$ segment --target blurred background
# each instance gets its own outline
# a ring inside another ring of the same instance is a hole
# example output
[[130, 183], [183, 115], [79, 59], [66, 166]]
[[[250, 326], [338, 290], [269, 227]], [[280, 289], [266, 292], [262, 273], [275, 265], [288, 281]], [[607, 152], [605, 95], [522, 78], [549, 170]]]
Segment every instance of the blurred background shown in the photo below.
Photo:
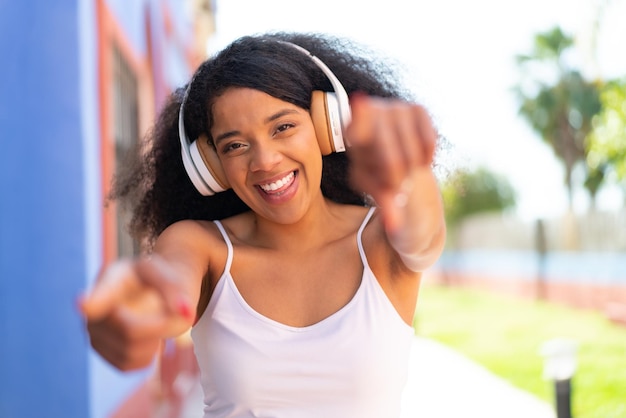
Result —
[[[113, 203], [104, 205], [112, 177], [123, 160], [123, 154], [145, 135], [168, 94], [185, 83], [201, 62], [241, 35], [277, 30], [325, 32], [354, 39], [406, 68], [404, 81], [431, 112], [443, 138], [436, 167], [445, 201], [449, 235], [443, 258], [425, 275], [415, 320], [416, 336], [455, 352], [566, 417], [626, 417], [626, 53], [626, 0], [528, 0], [517, 2], [444, 0], [430, 1], [319, 0], [311, 3], [282, 0], [70, 0], [23, 2], [0, 0], [0, 185], [0, 417], [183, 417], [188, 404], [196, 405], [197, 369], [187, 336], [165, 343], [161, 357], [147, 370], [122, 374], [108, 367], [91, 349], [75, 304], [79, 294], [90, 286], [103, 262], [141, 251], [125, 232], [126, 214]], [[555, 340], [572, 353], [574, 364], [565, 375], [552, 373], [548, 363]], [[458, 378], [458, 370], [436, 370], [451, 382]], [[449, 391], [444, 399], [457, 400], [462, 394]]]

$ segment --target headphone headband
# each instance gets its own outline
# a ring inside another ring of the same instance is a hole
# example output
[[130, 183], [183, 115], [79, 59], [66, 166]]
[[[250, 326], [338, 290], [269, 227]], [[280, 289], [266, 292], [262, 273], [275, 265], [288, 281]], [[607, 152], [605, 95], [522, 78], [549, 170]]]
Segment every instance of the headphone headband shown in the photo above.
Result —
[[[351, 122], [351, 111], [349, 105], [349, 97], [342, 84], [334, 74], [323, 61], [301, 46], [289, 42], [281, 41], [281, 42], [290, 46], [300, 51], [309, 57], [324, 73], [333, 87], [337, 101], [338, 106], [340, 113], [341, 127], [343, 131]], [[345, 151], [344, 147], [341, 151]]]

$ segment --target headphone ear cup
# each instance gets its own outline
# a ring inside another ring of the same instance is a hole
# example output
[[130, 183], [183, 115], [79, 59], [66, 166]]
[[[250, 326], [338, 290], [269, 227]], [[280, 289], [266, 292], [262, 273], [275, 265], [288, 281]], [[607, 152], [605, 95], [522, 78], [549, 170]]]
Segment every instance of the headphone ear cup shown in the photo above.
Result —
[[329, 155], [334, 151], [333, 146], [332, 132], [328, 116], [326, 93], [322, 91], [313, 91], [312, 96], [310, 110], [312, 120], [318, 142], [322, 155]]
[[[217, 193], [231, 188], [227, 180], [215, 149], [209, 144], [206, 136], [202, 134], [194, 143], [198, 151], [202, 164], [200, 164], [201, 168], [206, 168], [206, 170], [200, 170], [202, 178], [213, 191]], [[195, 163], [198, 166], [200, 162]]]

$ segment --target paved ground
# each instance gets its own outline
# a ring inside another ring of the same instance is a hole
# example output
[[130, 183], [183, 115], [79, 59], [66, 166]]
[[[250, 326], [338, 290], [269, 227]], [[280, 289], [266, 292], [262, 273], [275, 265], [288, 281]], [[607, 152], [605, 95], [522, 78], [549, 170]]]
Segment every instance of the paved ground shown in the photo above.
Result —
[[[556, 415], [552, 406], [523, 391], [519, 390], [458, 353], [442, 345], [427, 339], [416, 337], [412, 350], [411, 368], [403, 402], [403, 413], [401, 418], [448, 418], [465, 417], [496, 418], [555, 418]], [[183, 414], [180, 418], [202, 418], [201, 388], [196, 384], [191, 392]]]
[[555, 418], [556, 415], [552, 406], [528, 393], [520, 390], [458, 353], [434, 341], [422, 338], [416, 338], [412, 351], [410, 373], [403, 402], [403, 411], [402, 418], [441, 418], [464, 417], [497, 418]]

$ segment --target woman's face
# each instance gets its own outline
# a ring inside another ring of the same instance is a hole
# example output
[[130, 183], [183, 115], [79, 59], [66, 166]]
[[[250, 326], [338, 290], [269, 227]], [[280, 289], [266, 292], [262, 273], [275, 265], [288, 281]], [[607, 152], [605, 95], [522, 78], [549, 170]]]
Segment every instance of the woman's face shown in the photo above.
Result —
[[306, 110], [257, 90], [246, 88], [230, 88], [216, 99], [211, 110], [214, 122], [210, 132], [226, 176], [235, 193], [257, 214], [280, 223], [290, 223], [299, 220], [306, 212], [314, 199], [322, 198], [320, 189], [322, 166], [322, 159], [311, 118]]

